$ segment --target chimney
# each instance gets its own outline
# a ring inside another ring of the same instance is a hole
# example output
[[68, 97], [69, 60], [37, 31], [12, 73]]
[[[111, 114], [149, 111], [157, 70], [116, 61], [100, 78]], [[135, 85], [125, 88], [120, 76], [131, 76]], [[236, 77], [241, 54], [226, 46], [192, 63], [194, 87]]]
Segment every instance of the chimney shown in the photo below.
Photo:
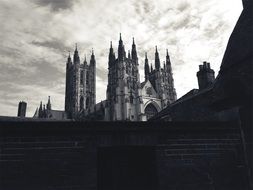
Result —
[[26, 115], [26, 113], [27, 103], [23, 101], [21, 101], [20, 103], [19, 101], [18, 110], [18, 115], [16, 116], [21, 117], [25, 117]]
[[199, 65], [199, 72], [198, 70], [197, 75], [199, 87], [200, 90], [204, 89], [208, 87], [214, 82], [215, 78], [214, 74], [214, 70], [211, 69], [210, 64], [205, 61], [204, 63], [203, 61], [203, 65]]

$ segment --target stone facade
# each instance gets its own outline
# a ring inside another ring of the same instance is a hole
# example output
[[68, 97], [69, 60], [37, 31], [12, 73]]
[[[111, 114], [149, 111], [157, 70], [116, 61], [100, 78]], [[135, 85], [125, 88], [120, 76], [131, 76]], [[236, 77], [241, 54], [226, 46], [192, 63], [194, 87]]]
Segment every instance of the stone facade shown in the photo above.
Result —
[[80, 60], [78, 52], [77, 47], [76, 48], [73, 59], [73, 64], [70, 55], [69, 55], [66, 66], [66, 79], [65, 102], [65, 110], [69, 118], [73, 119], [77, 117], [86, 111], [91, 109], [96, 103], [96, 64], [95, 55], [92, 49], [92, 54], [90, 60], [89, 66], [85, 58], [83, 64], [80, 64]]
[[[69, 55], [66, 64], [66, 78], [65, 101], [65, 111], [61, 111], [64, 116], [63, 119], [84, 120], [115, 121], [146, 121], [178, 99], [175, 91], [170, 58], [167, 49], [166, 61], [163, 66], [163, 69], [160, 65], [160, 60], [158, 51], [156, 46], [155, 57], [155, 69], [149, 66], [148, 58], [146, 52], [144, 71], [145, 69], [145, 81], [140, 83], [139, 62], [136, 45], [133, 38], [132, 50], [128, 52], [128, 56], [126, 53], [123, 41], [120, 34], [120, 38], [118, 48], [118, 57], [116, 58], [112, 43], [109, 52], [108, 71], [108, 82], [106, 94], [106, 100], [96, 104], [96, 62], [93, 50], [90, 60], [90, 64], [88, 66], [86, 56], [82, 65], [77, 48], [74, 50], [73, 63], [70, 54]], [[52, 113], [50, 98], [48, 104], [51, 108], [49, 109], [41, 103], [40, 108], [35, 111], [34, 118], [46, 118], [59, 119], [59, 117], [56, 118]]]
[[136, 46], [133, 38], [132, 50], [128, 52], [128, 56], [126, 56], [125, 48], [120, 34], [120, 38], [118, 48], [118, 57], [117, 59], [111, 43], [108, 66], [109, 70], [108, 76], [107, 97], [107, 102], [105, 108], [105, 120], [110, 121], [145, 121], [168, 105], [176, 100], [176, 94], [173, 79], [170, 58], [167, 50], [166, 63], [163, 68], [161, 68], [159, 54], [156, 46], [155, 59], [155, 69], [149, 69], [147, 54], [145, 60], [145, 82], [140, 83], [139, 71], [138, 69], [139, 63]]
[[121, 120], [138, 121], [145, 121], [146, 119], [144, 112], [143, 101], [141, 95], [141, 86], [139, 76], [138, 66], [139, 66], [137, 53], [136, 48], [134, 41], [133, 42], [131, 55], [129, 51], [127, 58], [122, 38], [120, 34], [120, 38], [118, 48], [118, 58], [115, 57], [115, 54], [111, 44], [109, 56], [109, 67], [107, 93], [107, 102], [105, 112], [105, 119], [109, 121]]

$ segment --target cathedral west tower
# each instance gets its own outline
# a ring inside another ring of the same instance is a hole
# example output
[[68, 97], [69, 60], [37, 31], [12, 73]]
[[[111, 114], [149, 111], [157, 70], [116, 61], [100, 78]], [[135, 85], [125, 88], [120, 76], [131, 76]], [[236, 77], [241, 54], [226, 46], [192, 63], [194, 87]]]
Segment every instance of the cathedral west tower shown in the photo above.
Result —
[[78, 117], [81, 115], [86, 114], [89, 110], [93, 108], [96, 102], [96, 62], [94, 53], [93, 49], [90, 60], [90, 64], [88, 64], [86, 60], [86, 55], [83, 63], [81, 63], [78, 50], [76, 45], [73, 58], [73, 63], [70, 54], [69, 54], [66, 65], [66, 78], [65, 101], [65, 109], [68, 118], [73, 119]]

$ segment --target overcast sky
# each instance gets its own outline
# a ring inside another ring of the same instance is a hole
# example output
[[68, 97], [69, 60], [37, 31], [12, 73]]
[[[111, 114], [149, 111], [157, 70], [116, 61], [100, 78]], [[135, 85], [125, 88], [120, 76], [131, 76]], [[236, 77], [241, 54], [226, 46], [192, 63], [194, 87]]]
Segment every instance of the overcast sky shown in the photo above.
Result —
[[27, 115], [32, 117], [41, 100], [46, 103], [47, 97], [51, 96], [52, 105], [53, 109], [64, 110], [65, 78], [65, 68], [68, 51], [73, 52], [75, 43], [78, 43], [79, 54], [82, 60], [86, 53], [89, 58], [92, 47], [94, 48], [97, 64], [97, 103], [106, 98], [108, 53], [111, 40], [116, 52], [119, 36], [121, 31], [126, 50], [130, 49], [133, 36], [135, 40], [139, 58], [141, 81], [143, 81], [144, 54], [147, 50], [150, 62], [154, 63], [154, 56], [155, 46], [158, 46], [161, 61], [165, 61], [165, 52], [168, 47], [171, 59], [176, 90], [179, 98], [190, 90], [198, 87], [196, 75], [198, 65], [205, 61], [210, 62], [216, 76], [230, 35], [242, 10], [242, 0], [132, 0], [23, 0], [0, 0], [0, 66], [0, 115], [17, 116], [18, 102], [22, 100], [28, 102]]

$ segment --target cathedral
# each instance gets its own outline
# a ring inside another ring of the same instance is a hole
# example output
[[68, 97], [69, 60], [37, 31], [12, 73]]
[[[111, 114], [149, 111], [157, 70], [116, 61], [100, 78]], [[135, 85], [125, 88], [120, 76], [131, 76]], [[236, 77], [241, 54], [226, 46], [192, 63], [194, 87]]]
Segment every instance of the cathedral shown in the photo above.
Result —
[[111, 42], [108, 65], [109, 70], [108, 75], [107, 98], [105, 108], [105, 121], [145, 121], [163, 109], [169, 104], [175, 101], [176, 97], [170, 59], [167, 50], [166, 62], [162, 69], [158, 51], [156, 46], [155, 59], [155, 68], [150, 68], [146, 52], [145, 65], [145, 81], [141, 84], [139, 73], [139, 63], [136, 45], [134, 39], [133, 40], [131, 52], [129, 50], [127, 57], [121, 34], [118, 46], [118, 57], [116, 58]]
[[117, 52], [117, 58], [111, 41], [108, 59], [108, 83], [106, 93], [106, 100], [96, 104], [96, 61], [93, 49], [88, 65], [86, 58], [81, 64], [77, 46], [76, 47], [72, 60], [69, 53], [66, 64], [66, 77], [65, 100], [65, 111], [61, 111], [61, 116], [52, 113], [57, 111], [51, 109], [51, 103], [49, 98], [47, 106], [40, 105], [40, 109], [36, 111], [34, 117], [41, 118], [63, 119], [84, 120], [119, 121], [146, 121], [175, 101], [176, 101], [177, 97], [174, 85], [171, 63], [169, 54], [167, 49], [166, 61], [161, 65], [159, 54], [157, 47], [155, 49], [155, 67], [149, 62], [147, 53], [145, 53], [144, 68], [145, 74], [145, 78], [144, 82], [140, 83], [139, 64], [140, 61], [138, 57], [137, 48], [133, 37], [131, 51], [126, 52], [122, 38], [120, 33], [120, 37]]

